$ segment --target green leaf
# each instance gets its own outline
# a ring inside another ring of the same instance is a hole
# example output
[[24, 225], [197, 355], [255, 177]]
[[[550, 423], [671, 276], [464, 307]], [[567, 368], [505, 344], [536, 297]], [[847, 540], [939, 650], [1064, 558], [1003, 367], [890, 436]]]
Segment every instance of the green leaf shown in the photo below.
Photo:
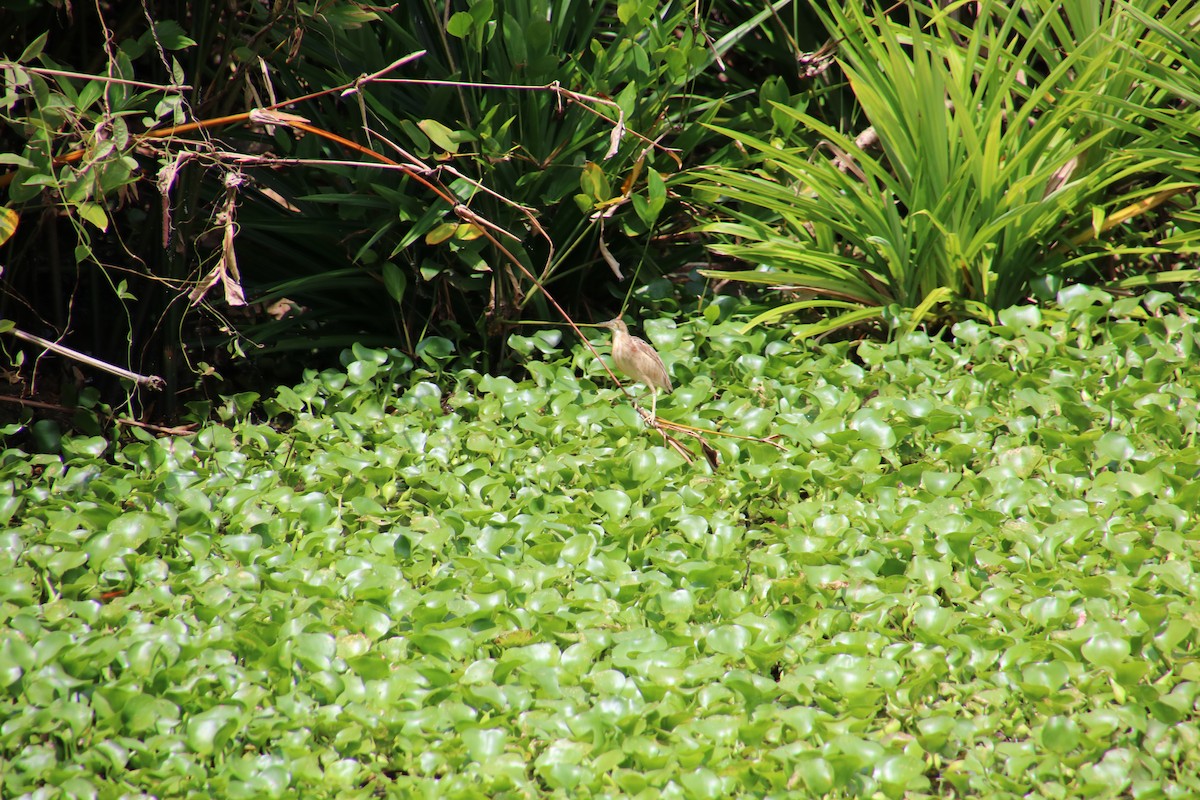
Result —
[[408, 288], [408, 279], [404, 274], [399, 267], [389, 261], [384, 261], [383, 268], [383, 280], [384, 288], [388, 290], [388, 294], [398, 303], [403, 302], [404, 298], [404, 293]]
[[474, 25], [474, 20], [471, 14], [462, 10], [453, 14], [448, 21], [446, 25], [446, 32], [452, 36], [462, 39], [467, 37], [471, 32]]
[[192, 716], [186, 723], [186, 744], [191, 751], [202, 756], [210, 756], [224, 749], [241, 722], [241, 711], [235, 707], [230, 705], [218, 705], [206, 711]]
[[154, 25], [154, 36], [160, 46], [167, 51], [175, 51], [185, 49], [189, 47], [196, 46], [197, 42], [186, 35], [182, 27], [173, 20], [155, 20]]
[[625, 492], [615, 489], [599, 491], [593, 497], [594, 502], [606, 515], [608, 519], [615, 522], [621, 520], [629, 510], [632, 504], [630, 498]]
[[455, 346], [450, 340], [443, 337], [432, 336], [424, 339], [418, 343], [415, 352], [422, 361], [431, 366], [435, 366], [440, 362], [450, 358], [455, 351]]
[[[1072, 308], [1042, 307], [1040, 319], [958, 322], [947, 336], [897, 330], [894, 336], [799, 341], [787, 320], [743, 330], [758, 309], [746, 298], [719, 298], [710, 311], [641, 320], [678, 380], [658, 410], [675, 425], [658, 430], [603, 378], [594, 353], [550, 326], [510, 339], [526, 356], [525, 366], [489, 375], [466, 340], [427, 331], [410, 362], [396, 341], [346, 341], [336, 363], [314, 367], [274, 393], [230, 390], [210, 401], [221, 417], [185, 432], [73, 427], [68, 417], [21, 409], [0, 464], [0, 688], [9, 706], [0, 736], [11, 758], [4, 792], [31, 795], [47, 784], [119, 782], [131, 792], [236, 796], [343, 795], [384, 779], [400, 794], [578, 794], [988, 796], [1023, 792], [1022, 775], [1063, 796], [1145, 792], [1167, 762], [1183, 796], [1195, 762], [1185, 733], [1200, 694], [1193, 598], [1196, 390], [1189, 368], [1200, 324], [1185, 304], [1062, 293]], [[96, 423], [106, 401], [98, 388], [63, 395]], [[699, 436], [720, 455], [715, 469], [703, 456]]]
[[424, 119], [417, 123], [418, 127], [433, 143], [444, 151], [452, 154], [458, 152], [458, 134], [434, 119]]
[[1129, 641], [1122, 637], [1105, 632], [1101, 632], [1089, 638], [1082, 646], [1082, 654], [1087, 661], [1098, 666], [1113, 668], [1119, 665], [1130, 655], [1131, 649]]
[[17, 63], [26, 64], [38, 58], [42, 53], [45, 48], [48, 38], [48, 31], [44, 31], [33, 39], [28, 45], [26, 45], [20, 56], [16, 59]]
[[103, 206], [97, 203], [87, 202], [83, 202], [74, 207], [82, 219], [98, 229], [102, 231], [106, 231], [108, 226], [108, 217]]

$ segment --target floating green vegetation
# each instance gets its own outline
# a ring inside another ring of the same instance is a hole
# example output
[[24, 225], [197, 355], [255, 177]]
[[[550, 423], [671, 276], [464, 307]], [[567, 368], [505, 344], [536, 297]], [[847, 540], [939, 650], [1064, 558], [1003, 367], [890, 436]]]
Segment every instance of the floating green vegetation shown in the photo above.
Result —
[[1111, 303], [1104, 293], [1079, 288], [1058, 309], [1010, 308], [995, 327], [964, 321], [942, 340], [912, 333], [893, 343], [795, 344], [787, 332], [700, 320], [646, 324], [678, 386], [657, 405], [664, 419], [772, 440], [773, 444], [712, 437], [722, 465], [689, 464], [647, 427], [585, 351], [560, 352], [551, 334], [512, 341], [530, 355], [528, 380], [420, 370], [397, 353], [355, 348], [342, 372], [321, 372], [259, 404], [270, 418], [254, 417], [246, 395], [228, 401], [230, 421], [185, 437], [126, 441], [64, 436], [58, 455], [0, 454], [0, 794], [105, 798], [141, 792], [159, 797], [573, 796], [716, 797], [802, 794], [841, 797], [1193, 797], [1200, 793], [1197, 533], [1198, 322], [1159, 294]]

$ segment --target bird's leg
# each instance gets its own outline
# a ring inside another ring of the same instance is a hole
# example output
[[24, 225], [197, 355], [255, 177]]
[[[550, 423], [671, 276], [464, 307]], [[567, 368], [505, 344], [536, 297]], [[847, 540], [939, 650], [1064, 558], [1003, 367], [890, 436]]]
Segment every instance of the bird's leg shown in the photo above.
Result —
[[657, 420], [656, 411], [656, 402], [658, 391], [656, 388], [652, 388], [652, 417], [655, 421]]

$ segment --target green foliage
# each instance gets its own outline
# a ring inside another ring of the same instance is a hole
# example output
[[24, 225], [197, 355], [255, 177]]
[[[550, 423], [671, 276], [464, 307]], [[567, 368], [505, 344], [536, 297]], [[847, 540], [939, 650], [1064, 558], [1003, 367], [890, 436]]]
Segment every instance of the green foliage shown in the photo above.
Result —
[[[0, 96], [0, 187], [6, 187], [8, 207], [0, 208], [0, 245], [5, 245], [5, 269], [0, 287], [0, 315], [12, 317], [28, 329], [41, 332], [54, 320], [64, 330], [77, 324], [76, 302], [81, 294], [89, 299], [79, 307], [103, 306], [104, 325], [83, 326], [91, 352], [102, 351], [111, 336], [124, 340], [111, 343], [123, 361], [129, 360], [128, 337], [136, 311], [126, 277], [133, 269], [109, 260], [119, 235], [116, 210], [133, 192], [143, 169], [135, 155], [139, 130], [182, 119], [185, 93], [178, 85], [153, 85], [134, 64], [140, 52], [155, 44], [149, 31], [140, 41], [130, 39], [106, 50], [107, 68], [93, 75], [77, 73], [58, 61], [52, 44], [63, 45], [63, 37], [54, 42], [44, 27], [21, 46], [0, 61], [4, 89]], [[174, 54], [193, 45], [172, 22], [161, 23], [154, 58], [179, 79]], [[32, 4], [26, 9], [11, 9], [5, 21], [5, 37], [24, 31], [27, 18], [56, 12], [49, 4]], [[69, 284], [71, 275], [89, 288], [76, 294]], [[20, 372], [22, 353], [10, 362]], [[22, 213], [27, 225], [17, 227]]]
[[[315, 5], [149, 5], [86, 8], [71, 40], [59, 35], [53, 7], [31, 8], [22, 15], [24, 29], [42, 33], [6, 71], [14, 77], [2, 101], [17, 149], [0, 161], [11, 173], [10, 200], [28, 216], [44, 205], [64, 206], [76, 228], [60, 242], [26, 224], [14, 242], [15, 258], [33, 265], [4, 287], [42, 318], [11, 315], [31, 330], [50, 323], [78, 331], [94, 350], [110, 336], [118, 341], [99, 356], [120, 362], [145, 354], [144, 372], [224, 362], [218, 346], [234, 355], [324, 351], [328, 359], [355, 341], [411, 349], [430, 333], [469, 343], [485, 365], [502, 349], [495, 334], [508, 319], [553, 311], [535, 283], [554, 284], [565, 305], [589, 305], [612, 278], [642, 282], [699, 257], [699, 244], [689, 241], [662, 259], [685, 221], [675, 201], [674, 174], [713, 133], [697, 124], [755, 82], [754, 75], [720, 71], [714, 64], [776, 17], [770, 9], [734, 7], [713, 21], [698, 17], [693, 4], [644, 2], [590, 3], [577, 0], [441, 3], [424, 0], [384, 10], [338, 0]], [[245, 114], [298, 97], [287, 109], [340, 142]], [[98, 298], [86, 321], [63, 322], [72, 291]], [[134, 295], [124, 331], [111, 324], [109, 295]], [[60, 276], [58, 261], [42, 257], [60, 245], [90, 268]], [[216, 120], [214, 126], [143, 137], [146, 129]], [[366, 148], [405, 165], [410, 173], [390, 168], [353, 147]], [[87, 32], [120, 31], [115, 49]], [[67, 59], [107, 68], [91, 78]]]
[[[755, 154], [753, 171], [719, 168], [695, 173], [700, 194], [731, 205], [731, 218], [701, 228], [717, 238], [714, 250], [769, 269], [749, 272], [710, 271], [708, 276], [795, 287], [820, 299], [784, 304], [764, 314], [759, 321], [818, 306], [841, 313], [808, 329], [817, 334], [874, 317], [904, 313], [914, 324], [939, 307], [951, 318], [967, 315], [986, 319], [1034, 291], [1044, 298], [1103, 258], [1161, 256], [1196, 247], [1196, 225], [1168, 216], [1147, 222], [1144, 215], [1175, 194], [1195, 189], [1195, 111], [1176, 114], [1178, 56], [1168, 55], [1170, 23], [1179, 31], [1189, 23], [1178, 2], [1148, 0], [1127, 4], [1043, 0], [1017, 13], [1000, 0], [980, 4], [977, 20], [968, 28], [940, 10], [916, 3], [907, 17], [867, 16], [856, 4], [830, 4], [827, 23], [837, 40], [843, 70], [880, 147], [864, 149], [826, 114], [771, 100], [778, 127], [770, 139], [720, 128]], [[1143, 227], [1109, 229], [1130, 218]], [[1196, 279], [1193, 270], [1167, 279]], [[1145, 19], [1170, 12], [1161, 23]]]
[[[45, 33], [28, 46], [15, 62], [6, 62], [6, 92], [0, 105], [0, 120], [18, 132], [25, 143], [21, 154], [5, 154], [3, 164], [16, 166], [7, 189], [11, 203], [23, 205], [47, 192], [78, 222], [86, 222], [102, 232], [109, 224], [102, 200], [134, 182], [139, 163], [130, 155], [134, 144], [128, 122], [156, 109], [150, 123], [165, 118], [178, 111], [181, 98], [159, 89], [141, 89], [130, 84], [135, 77], [132, 62], [125, 50], [115, 53], [112, 75], [82, 80], [37, 67], [47, 41]], [[83, 145], [83, 149], [68, 163], [55, 164], [53, 159]], [[91, 253], [85, 248], [77, 257], [90, 259]], [[88, 241], [82, 225], [78, 224], [81, 240]]]
[[[676, 227], [668, 189], [672, 176], [695, 143], [713, 135], [693, 125], [680, 143], [674, 132], [708, 111], [687, 93], [699, 82], [707, 87], [714, 51], [704, 36], [720, 37], [720, 53], [732, 49], [767, 16], [765, 12], [736, 26], [692, 26], [692, 5], [625, 2], [618, 4], [537, 0], [501, 4], [483, 0], [452, 13], [435, 2], [412, 3], [404, 14], [383, 15], [370, 27], [331, 33], [337, 44], [307, 49], [305, 61], [278, 77], [281, 93], [299, 96], [311, 85], [337, 85], [355, 79], [347, 64], [371, 73], [401, 53], [425, 53], [405, 69], [360, 87], [358, 107], [332, 98], [311, 104], [306, 113], [324, 129], [346, 132], [371, 127], [370, 145], [391, 156], [395, 146], [437, 175], [457, 201], [513, 237], [498, 234], [503, 251], [427, 190], [373, 169], [329, 168], [340, 179], [314, 188], [311, 174], [290, 171], [272, 178], [278, 192], [303, 203], [304, 214], [280, 222], [275, 208], [262, 209], [277, 222], [243, 229], [244, 241], [258, 254], [260, 292], [269, 297], [297, 296], [289, 286], [297, 271], [317, 276], [328, 270], [328, 248], [333, 242], [340, 261], [361, 266], [350, 285], [356, 291], [346, 305], [347, 317], [373, 307], [379, 312], [367, 320], [379, 333], [405, 335], [405, 345], [431, 331], [458, 339], [530, 310], [543, 318], [555, 313], [529, 275], [560, 292], [565, 303], [592, 299], [595, 287], [616, 276], [653, 276], [675, 265], [658, 259], [649, 235]], [[379, 273], [404, 276], [404, 291], [389, 293], [396, 302], [380, 308]], [[336, 156], [328, 144], [307, 140], [296, 145], [311, 158]], [[247, 332], [256, 338], [297, 322], [292, 319]], [[281, 238], [291, 257], [283, 263], [268, 257]]]
[[190, 436], [129, 441], [62, 435], [59, 455], [0, 454], [0, 769], [5, 797], [56, 785], [73, 794], [184, 796], [638, 795], [697, 797], [799, 793], [837, 797], [1195, 796], [1197, 781], [1196, 493], [1200, 325], [1158, 292], [1136, 302], [1075, 286], [1056, 309], [1010, 308], [993, 325], [962, 321], [946, 341], [913, 332], [892, 343], [830, 344], [806, 351], [782, 329], [741, 334], [734, 320], [646, 323], [679, 387], [658, 409], [677, 421], [775, 441], [715, 439], [722, 467], [689, 466], [644, 427], [586, 350], [567, 351], [547, 332], [514, 340], [531, 376], [521, 382], [461, 370], [436, 380], [446, 348], [432, 340], [417, 363], [394, 351], [354, 347], [341, 370], [315, 371], [260, 403], [254, 395], [227, 397], [220, 411], [228, 421]]

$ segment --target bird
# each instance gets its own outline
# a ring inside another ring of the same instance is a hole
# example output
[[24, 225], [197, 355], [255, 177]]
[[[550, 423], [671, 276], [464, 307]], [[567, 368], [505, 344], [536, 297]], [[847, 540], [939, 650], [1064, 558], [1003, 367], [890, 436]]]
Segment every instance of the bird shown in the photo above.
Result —
[[659, 389], [669, 393], [673, 390], [670, 377], [659, 355], [652, 345], [640, 338], [629, 334], [627, 324], [619, 317], [599, 324], [612, 332], [612, 352], [613, 360], [618, 369], [628, 377], [644, 384], [652, 390], [652, 416], [656, 417], [656, 400]]

